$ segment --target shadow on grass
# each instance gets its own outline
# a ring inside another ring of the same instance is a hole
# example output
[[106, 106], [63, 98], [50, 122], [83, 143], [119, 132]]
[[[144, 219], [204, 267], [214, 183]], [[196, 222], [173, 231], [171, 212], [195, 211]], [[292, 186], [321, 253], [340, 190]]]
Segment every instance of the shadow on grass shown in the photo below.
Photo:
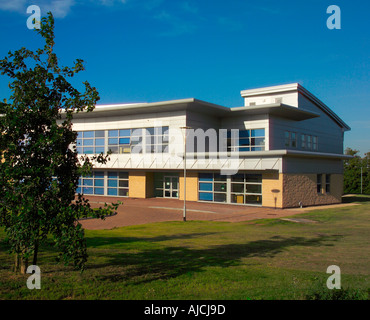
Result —
[[297, 246], [305, 246], [309, 247], [322, 246], [333, 246], [330, 242], [339, 240], [343, 236], [339, 235], [323, 235], [315, 238], [293, 237], [284, 237], [276, 236], [266, 240], [259, 240], [250, 242], [243, 244], [231, 244], [216, 246], [204, 249], [191, 249], [184, 247], [169, 247], [157, 249], [143, 250], [138, 253], [106, 254], [102, 254], [101, 257], [108, 258], [108, 261], [102, 264], [88, 264], [87, 269], [97, 269], [112, 266], [120, 266], [125, 269], [121, 272], [111, 272], [113, 273], [97, 276], [101, 280], [106, 280], [114, 282], [121, 281], [129, 281], [136, 284], [168, 279], [195, 272], [202, 272], [205, 268], [214, 266], [225, 268], [240, 265], [243, 258], [260, 257], [273, 257], [282, 252], [286, 248]]
[[157, 242], [173, 240], [184, 239], [189, 239], [197, 237], [208, 236], [215, 233], [208, 232], [206, 233], [193, 233], [185, 234], [163, 235], [155, 237], [145, 237], [141, 238], [135, 237], [87, 237], [86, 239], [88, 247], [96, 248], [102, 246], [109, 246], [119, 244], [135, 243], [136, 242], [140, 243], [145, 242]]
[[342, 199], [342, 203], [347, 203], [364, 202], [370, 202], [370, 195], [351, 195], [347, 196], [343, 196]]

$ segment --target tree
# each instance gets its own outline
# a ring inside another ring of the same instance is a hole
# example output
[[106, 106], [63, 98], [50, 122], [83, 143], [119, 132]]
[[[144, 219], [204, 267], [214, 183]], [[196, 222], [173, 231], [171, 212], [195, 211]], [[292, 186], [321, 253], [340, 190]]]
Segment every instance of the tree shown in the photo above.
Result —
[[353, 156], [353, 158], [348, 160], [344, 160], [344, 193], [350, 193], [361, 194], [361, 171], [362, 173], [362, 193], [370, 194], [370, 153], [366, 153], [364, 158], [362, 158], [358, 155], [359, 151], [348, 148], [345, 150], [345, 154]]
[[35, 30], [45, 41], [45, 46], [34, 52], [25, 48], [9, 53], [0, 63], [1, 74], [12, 78], [9, 84], [12, 94], [9, 101], [0, 102], [0, 171], [0, 223], [5, 229], [11, 252], [16, 255], [15, 270], [25, 273], [29, 257], [33, 256], [33, 264], [37, 265], [37, 256], [40, 244], [50, 237], [59, 251], [58, 260], [63, 260], [66, 264], [73, 262], [74, 266], [82, 270], [87, 260], [86, 242], [84, 238], [84, 231], [78, 220], [88, 216], [103, 218], [117, 208], [118, 204], [106, 205], [95, 210], [81, 194], [75, 195], [79, 177], [90, 173], [94, 162], [105, 163], [109, 160], [108, 155], [101, 154], [90, 158], [86, 156], [78, 156], [75, 145], [77, 134], [72, 128], [73, 114], [77, 112], [91, 112], [99, 98], [97, 90], [86, 81], [84, 93], [81, 93], [66, 80], [84, 70], [83, 61], [77, 58], [72, 67], [59, 67], [57, 55], [53, 52], [54, 42], [54, 19], [50, 12], [41, 20], [41, 28]]

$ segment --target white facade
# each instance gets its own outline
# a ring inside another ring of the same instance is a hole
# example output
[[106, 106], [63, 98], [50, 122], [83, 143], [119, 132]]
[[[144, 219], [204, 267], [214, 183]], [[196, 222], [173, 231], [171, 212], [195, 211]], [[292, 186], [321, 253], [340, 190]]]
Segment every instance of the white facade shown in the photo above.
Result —
[[[181, 172], [184, 168], [184, 127], [188, 127], [187, 134], [186, 169], [193, 173], [208, 172], [218, 172], [224, 175], [234, 175], [238, 173], [274, 174], [302, 173], [307, 174], [324, 172], [328, 175], [342, 173], [342, 160], [346, 158], [343, 154], [343, 133], [350, 129], [333, 111], [299, 84], [293, 84], [241, 91], [241, 95], [244, 100], [244, 107], [230, 108], [194, 99], [173, 100], [153, 103], [121, 104], [106, 106], [97, 106], [92, 113], [79, 113], [74, 116], [73, 129], [81, 133], [77, 141], [77, 146], [81, 153], [95, 153], [103, 151], [114, 150], [106, 164], [96, 164], [96, 170], [102, 170], [106, 173], [110, 170], [123, 171], [141, 170], [141, 172]], [[133, 151], [137, 144], [133, 142], [136, 134], [133, 132], [140, 132], [141, 153], [137, 153]], [[239, 139], [234, 139], [235, 129], [239, 129]], [[230, 190], [225, 199], [233, 198]], [[99, 138], [94, 138], [94, 132], [99, 132]], [[228, 178], [229, 188], [233, 178]], [[162, 152], [154, 152], [158, 146]], [[84, 138], [85, 133], [89, 133], [90, 137]], [[155, 134], [156, 128], [163, 128]], [[154, 136], [160, 140], [153, 140]]]

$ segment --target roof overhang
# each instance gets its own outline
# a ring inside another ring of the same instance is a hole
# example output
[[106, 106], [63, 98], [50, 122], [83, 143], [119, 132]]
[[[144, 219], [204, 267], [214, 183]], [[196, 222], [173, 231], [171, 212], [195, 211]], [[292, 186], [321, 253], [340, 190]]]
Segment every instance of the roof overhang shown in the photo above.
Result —
[[285, 118], [298, 121], [319, 117], [319, 114], [313, 112], [279, 103], [262, 105], [258, 106], [238, 107], [230, 108], [196, 99], [192, 98], [187, 99], [173, 100], [159, 102], [147, 103], [125, 104], [107, 105], [99, 106], [98, 104], [92, 112], [80, 112], [74, 114], [74, 118], [93, 118], [110, 117], [141, 114], [148, 113], [156, 113], [180, 111], [189, 111], [206, 114], [218, 117], [233, 117], [241, 115], [246, 115], [244, 116], [264, 114]]
[[234, 116], [238, 113], [241, 113], [247, 115], [267, 114], [278, 117], [286, 118], [291, 120], [300, 121], [314, 118], [319, 117], [319, 114], [303, 109], [294, 107], [279, 103], [272, 104], [267, 104], [256, 106], [251, 106], [231, 108], [231, 113], [230, 115]]
[[80, 112], [75, 114], [73, 118], [81, 118], [83, 117], [94, 118], [129, 115], [148, 113], [156, 113], [180, 111], [192, 110], [201, 113], [211, 114], [215, 116], [222, 116], [230, 111], [230, 108], [192, 98], [187, 99], [183, 99], [149, 103], [121, 104], [96, 106], [92, 112]]
[[[186, 152], [187, 158], [215, 158], [213, 159], [222, 158], [235, 158], [233, 159], [242, 158], [254, 158], [259, 157], [263, 158], [274, 157], [292, 157], [315, 158], [320, 158], [335, 159], [348, 160], [354, 157], [350, 155], [331, 153], [326, 153], [307, 151], [292, 150], [284, 149], [280, 150], [253, 151], [233, 152], [206, 152], [199, 154], [191, 152]], [[182, 152], [179, 156], [183, 157], [184, 155]]]

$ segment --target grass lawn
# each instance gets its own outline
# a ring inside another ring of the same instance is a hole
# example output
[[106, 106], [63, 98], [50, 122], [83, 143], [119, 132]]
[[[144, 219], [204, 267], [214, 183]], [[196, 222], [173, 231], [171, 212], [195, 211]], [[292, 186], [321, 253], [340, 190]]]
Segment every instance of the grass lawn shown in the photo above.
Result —
[[357, 292], [362, 299], [368, 299], [370, 284], [369, 274], [370, 258], [370, 197], [353, 199], [360, 200], [359, 205], [327, 210], [318, 210], [294, 216], [315, 221], [315, 223], [299, 223], [277, 219], [267, 219], [237, 223], [200, 221], [166, 222], [97, 231], [86, 231], [89, 257], [86, 271], [81, 273], [68, 266], [54, 264], [55, 252], [51, 246], [43, 246], [38, 265], [41, 269], [41, 290], [29, 290], [26, 285], [27, 275], [14, 274], [11, 270], [13, 258], [8, 254], [4, 231], [0, 230], [0, 299], [191, 299], [305, 299], [314, 292], [321, 292], [321, 297], [334, 291], [326, 289], [326, 281], [329, 276], [326, 272], [328, 265], [340, 266], [342, 288]]

